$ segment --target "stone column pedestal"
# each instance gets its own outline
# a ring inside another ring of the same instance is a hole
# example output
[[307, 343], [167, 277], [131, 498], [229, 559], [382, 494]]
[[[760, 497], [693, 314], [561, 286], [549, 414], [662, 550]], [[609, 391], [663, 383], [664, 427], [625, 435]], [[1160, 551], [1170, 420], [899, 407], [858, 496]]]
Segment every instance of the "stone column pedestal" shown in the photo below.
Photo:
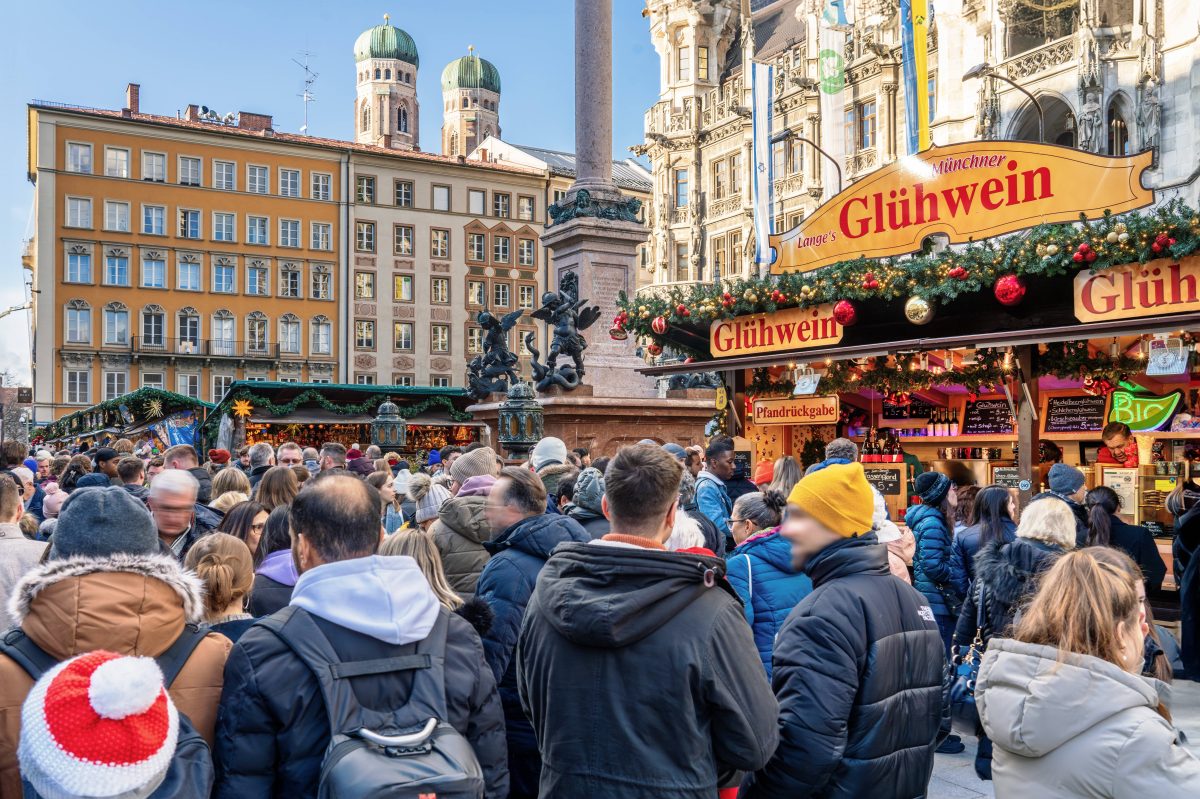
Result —
[[583, 357], [586, 372], [584, 380], [596, 397], [657, 397], [655, 380], [635, 372], [645, 364], [634, 355], [635, 340], [613, 341], [607, 333], [618, 310], [616, 303], [620, 291], [632, 297], [636, 289], [637, 247], [645, 242], [646, 230], [640, 223], [594, 217], [578, 217], [551, 227], [542, 236], [542, 242], [551, 249], [556, 281], [560, 284], [564, 273], [573, 272], [579, 277], [579, 297], [601, 307], [601, 318], [583, 333], [588, 345]]

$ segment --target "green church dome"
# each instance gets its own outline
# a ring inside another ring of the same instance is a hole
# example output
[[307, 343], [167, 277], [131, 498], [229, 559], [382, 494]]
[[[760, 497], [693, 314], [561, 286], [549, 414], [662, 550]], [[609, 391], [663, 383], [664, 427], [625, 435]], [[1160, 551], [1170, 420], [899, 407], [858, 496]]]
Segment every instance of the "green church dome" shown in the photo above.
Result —
[[355, 62], [371, 59], [393, 59], [419, 66], [419, 58], [415, 42], [406, 32], [388, 23], [388, 16], [385, 14], [385, 22], [363, 32], [356, 41], [354, 47]]
[[472, 53], [453, 61], [446, 66], [442, 74], [442, 83], [443, 91], [458, 89], [485, 89], [499, 94], [501, 90], [500, 76], [496, 67], [490, 62]]

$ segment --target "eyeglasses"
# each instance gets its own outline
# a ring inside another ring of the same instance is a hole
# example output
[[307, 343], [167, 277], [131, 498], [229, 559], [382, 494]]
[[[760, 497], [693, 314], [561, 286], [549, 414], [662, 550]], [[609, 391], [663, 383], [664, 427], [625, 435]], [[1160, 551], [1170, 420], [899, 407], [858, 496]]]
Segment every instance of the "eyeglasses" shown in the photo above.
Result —
[[729, 518], [727, 521], [730, 525], [742, 523], [748, 520], [744, 519], [741, 519]]
[[302, 464], [302, 459], [298, 458], [281, 458], [279, 462], [280, 465], [289, 466], [294, 466]]

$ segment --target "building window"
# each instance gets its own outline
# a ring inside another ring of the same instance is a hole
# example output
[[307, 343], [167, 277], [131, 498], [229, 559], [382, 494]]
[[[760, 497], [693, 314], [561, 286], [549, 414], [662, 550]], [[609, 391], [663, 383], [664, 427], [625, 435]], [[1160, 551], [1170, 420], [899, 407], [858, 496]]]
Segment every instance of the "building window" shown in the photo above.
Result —
[[528, 309], [533, 308], [534, 304], [535, 287], [528, 285], [522, 285], [518, 287], [519, 297], [518, 302], [519, 308]]
[[431, 387], [440, 387], [445, 388], [450, 387], [450, 378], [446, 376], [431, 376]]
[[856, 128], [856, 112], [855, 107], [844, 111], [844, 143], [847, 153], [855, 152], [857, 143]]
[[691, 279], [688, 255], [688, 243], [676, 243], [675, 266], [675, 281], [687, 281]]
[[233, 356], [235, 352], [235, 320], [232, 314], [225, 310], [220, 310], [213, 316], [211, 324], [211, 331], [210, 354], [221, 356]]
[[164, 346], [165, 316], [161, 310], [147, 310], [142, 313], [142, 345], [149, 347], [160, 347]]
[[409, 275], [395, 275], [393, 279], [393, 299], [397, 302], [411, 302], [413, 299], [413, 278]]
[[431, 236], [430, 255], [434, 258], [450, 258], [450, 234], [448, 230], [436, 229], [431, 229]]
[[179, 161], [179, 172], [178, 181], [180, 185], [195, 186], [201, 186], [201, 171], [202, 167], [200, 158], [180, 156]]
[[355, 320], [355, 347], [358, 349], [368, 349], [373, 350], [375, 347], [375, 322], [372, 320]]
[[484, 284], [482, 280], [471, 280], [467, 282], [467, 303], [471, 305], [483, 305], [484, 301], [487, 297]]
[[92, 174], [92, 146], [89, 144], [67, 143], [67, 163], [66, 170], [70, 172], [83, 173]]
[[332, 250], [332, 245], [331, 224], [315, 222], [311, 224], [311, 249], [317, 250], [328, 251]]
[[395, 205], [398, 207], [412, 207], [413, 185], [410, 181], [398, 181], [395, 181]]
[[200, 322], [198, 314], [192, 309], [184, 309], [177, 315], [178, 336], [181, 352], [197, 353], [200, 340]]
[[535, 201], [533, 197], [529, 196], [518, 196], [518, 219], [526, 221], [532, 221], [534, 217]]
[[371, 176], [361, 176], [356, 176], [356, 202], [367, 204], [374, 204], [375, 200], [375, 177]]
[[149, 288], [166, 288], [165, 273], [165, 260], [160, 257], [154, 257], [146, 256], [142, 262], [142, 286]]
[[296, 354], [301, 353], [300, 336], [300, 319], [292, 314], [286, 314], [280, 319], [279, 334], [279, 344], [281, 353]]
[[511, 195], [504, 193], [493, 193], [493, 216], [500, 218], [509, 218], [511, 215]]
[[88, 198], [72, 198], [67, 198], [67, 216], [66, 225], [70, 227], [89, 228], [92, 226], [92, 200]]
[[394, 374], [392, 380], [393, 385], [409, 387], [413, 386], [413, 376], [409, 374]]
[[234, 162], [226, 161], [213, 161], [214, 188], [232, 191], [236, 190], [236, 166]]
[[448, 353], [450, 350], [450, 328], [446, 325], [435, 324], [431, 326], [431, 352], [436, 353]]
[[872, 101], [860, 103], [855, 106], [856, 114], [857, 138], [857, 149], [869, 149], [875, 145], [876, 135], [876, 103]]
[[269, 245], [269, 220], [267, 217], [255, 216], [247, 216], [247, 244], [256, 245]]
[[729, 187], [730, 194], [735, 195], [740, 194], [741, 188], [741, 175], [739, 165], [739, 157], [736, 153], [728, 157]]
[[105, 175], [110, 177], [129, 178], [129, 164], [130, 152], [128, 149], [116, 148], [105, 148]]
[[280, 168], [279, 173], [279, 179], [280, 185], [279, 192], [280, 196], [289, 197], [300, 197], [300, 170]]
[[675, 189], [674, 193], [675, 207], [680, 209], [688, 206], [688, 184], [689, 182], [688, 169], [684, 168], [674, 169], [674, 185]]
[[467, 330], [467, 355], [479, 354], [483, 351], [482, 342], [482, 329], [478, 327], [469, 327]]
[[725, 238], [722, 236], [713, 238], [710, 243], [710, 262], [712, 269], [712, 279], [715, 281], [720, 279], [725, 273], [725, 249], [726, 243]]
[[258, 312], [252, 312], [247, 318], [247, 349], [252, 352], [261, 353], [267, 351], [268, 337], [267, 333], [268, 327], [268, 322], [265, 314]]
[[936, 115], [937, 87], [937, 79], [936, 75], [930, 75], [927, 84], [928, 106], [928, 121], [932, 123]]
[[142, 157], [142, 177], [144, 181], [165, 182], [166, 176], [166, 154], [158, 153], [143, 152]]
[[91, 342], [91, 324], [90, 307], [82, 301], [73, 301], [67, 304], [66, 315], [66, 343], [87, 344]]
[[325, 316], [318, 316], [311, 322], [311, 355], [332, 355], [331, 330], [331, 323]]
[[163, 372], [147, 372], [142, 374], [141, 379], [141, 387], [163, 389], [165, 384]]
[[319, 267], [313, 267], [311, 279], [311, 294], [313, 299], [327, 300], [332, 299], [331, 284], [331, 276], [327, 267]]
[[713, 182], [713, 199], [721, 199], [725, 197], [728, 191], [728, 165], [726, 159], [722, 158], [714, 161], [712, 166]]
[[104, 230], [114, 232], [129, 232], [130, 216], [130, 208], [129, 203], [123, 202], [106, 201], [104, 205], [105, 213]]
[[200, 211], [196, 210], [179, 209], [178, 216], [178, 223], [179, 227], [178, 234], [180, 238], [187, 238], [196, 239], [200, 238]]
[[127, 373], [123, 372], [104, 372], [105, 381], [104, 400], [111, 400], [122, 396], [127, 393]]
[[66, 282], [73, 283], [91, 283], [91, 254], [86, 252], [72, 252], [67, 254]]
[[376, 380], [375, 376], [371, 374], [360, 373], [356, 375], [356, 384], [361, 385], [376, 385]]
[[439, 277], [434, 277], [431, 281], [431, 303], [436, 304], [450, 304], [450, 282], [449, 278]]
[[397, 130], [401, 133], [409, 133], [409, 117], [407, 108], [403, 106], [400, 106], [397, 111]]
[[729, 256], [728, 261], [730, 274], [736, 274], [740, 272], [740, 265], [742, 261], [741, 246], [741, 231], [734, 231], [729, 234]]
[[90, 371], [83, 371], [71, 370], [66, 372], [66, 402], [73, 404], [90, 404]]
[[200, 376], [197, 374], [177, 374], [177, 393], [187, 397], [198, 399], [200, 398]]
[[432, 188], [432, 208], [436, 211], [450, 211], [451, 207], [450, 198], [450, 186], [434, 185]]
[[486, 256], [486, 237], [484, 234], [470, 233], [468, 236], [468, 260], [481, 262], [485, 260]]
[[687, 81], [691, 79], [691, 56], [690, 47], [684, 46], [678, 48], [677, 55], [677, 82]]
[[281, 283], [279, 296], [289, 298], [299, 298], [301, 295], [301, 273], [298, 267], [293, 264], [285, 264], [281, 266]]
[[788, 159], [787, 170], [789, 175], [801, 174], [803, 167], [803, 143], [797, 139], [792, 138], [788, 140]]
[[269, 293], [269, 269], [260, 261], [251, 261], [246, 270], [247, 278], [247, 294], [252, 295], [267, 296]]
[[375, 273], [371, 272], [357, 271], [354, 276], [355, 292], [355, 299], [375, 299]]
[[786, 166], [787, 144], [786, 140], [773, 141], [771, 146], [772, 152], [772, 175], [775, 180], [782, 179], [786, 174]]
[[269, 167], [263, 166], [248, 165], [247, 192], [265, 194], [269, 193]]
[[394, 350], [399, 351], [411, 351], [413, 348], [413, 327], [412, 323], [406, 322], [396, 322], [394, 325]]
[[108, 255], [105, 261], [105, 277], [104, 281], [105, 285], [116, 286], [129, 286], [129, 260], [127, 256], [121, 255]]
[[1108, 154], [1112, 156], [1119, 156], [1128, 155], [1130, 150], [1130, 139], [1127, 125], [1116, 104], [1114, 103], [1109, 106], [1108, 117], [1109, 136], [1108, 141]]
[[507, 236], [493, 236], [493, 260], [498, 263], [508, 263], [510, 258], [510, 251], [511, 239]]
[[709, 78], [709, 62], [708, 57], [709, 51], [707, 46], [698, 46], [696, 54], [697, 56], [697, 76], [698, 80], [707, 81]]
[[375, 252], [375, 223], [371, 222], [360, 222], [355, 222], [355, 250], [361, 252]]
[[468, 191], [468, 213], [477, 216], [482, 216], [485, 212], [485, 205], [486, 191], [472, 189]]
[[312, 199], [326, 201], [331, 200], [331, 191], [332, 175], [325, 173], [312, 173], [311, 178], [311, 193]]
[[192, 260], [182, 260], [177, 262], [177, 287], [179, 290], [194, 291], [201, 291], [200, 272], [200, 264]]
[[494, 306], [507, 307], [510, 301], [510, 286], [505, 283], [497, 283], [493, 285], [494, 293]]
[[235, 241], [235, 214], [231, 213], [222, 213], [218, 212], [213, 214], [213, 233], [212, 237], [214, 241], [232, 242]]
[[235, 267], [231, 262], [219, 260], [213, 268], [213, 291], [217, 293], [233, 293], [235, 290]]
[[165, 207], [161, 206], [147, 205], [143, 207], [143, 223], [142, 230], [143, 234], [154, 235], [165, 235]]
[[300, 221], [296, 220], [280, 219], [280, 225], [279, 246], [284, 247], [296, 248], [300, 247]]
[[402, 225], [396, 225], [394, 228], [394, 254], [400, 256], [411, 257], [413, 254], [413, 247], [414, 235], [412, 226]]
[[234, 377], [227, 375], [213, 375], [213, 385], [212, 402], [219, 402], [225, 395], [234, 381]]

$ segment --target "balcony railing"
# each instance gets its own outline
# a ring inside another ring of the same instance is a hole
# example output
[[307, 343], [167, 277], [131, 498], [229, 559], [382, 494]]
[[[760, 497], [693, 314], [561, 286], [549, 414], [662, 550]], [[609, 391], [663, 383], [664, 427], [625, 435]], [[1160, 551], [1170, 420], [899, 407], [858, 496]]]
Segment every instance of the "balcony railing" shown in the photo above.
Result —
[[1059, 66], [1074, 62], [1076, 58], [1076, 46], [1074, 36], [1069, 36], [1048, 43], [1032, 50], [1027, 51], [1002, 62], [999, 66], [1004, 68], [1008, 77], [1017, 80], [1030, 77]]
[[[250, 342], [225, 339], [175, 338], [138, 336], [132, 338], [132, 350], [137, 353], [160, 354], [180, 356], [252, 358], [277, 359], [280, 354], [279, 344], [270, 342]], [[293, 354], [299, 357], [300, 352], [283, 354]]]

